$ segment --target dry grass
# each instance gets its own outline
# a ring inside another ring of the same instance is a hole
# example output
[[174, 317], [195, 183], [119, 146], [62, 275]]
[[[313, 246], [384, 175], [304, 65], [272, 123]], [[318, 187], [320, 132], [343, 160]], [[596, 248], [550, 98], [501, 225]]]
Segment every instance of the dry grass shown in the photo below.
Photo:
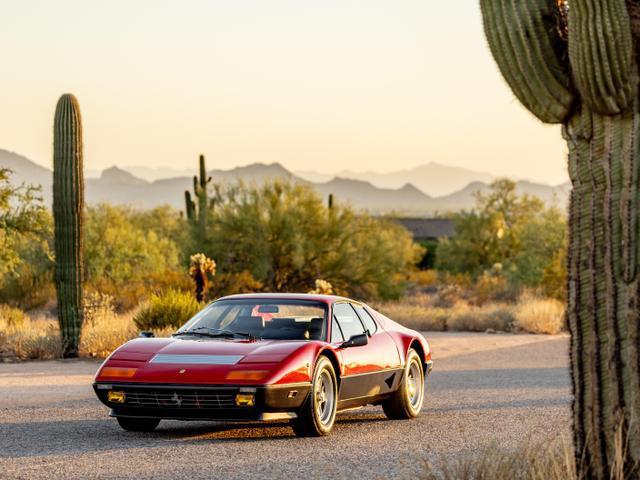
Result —
[[550, 442], [526, 445], [515, 451], [506, 450], [495, 445], [490, 446], [468, 455], [459, 456], [454, 459], [441, 459], [436, 466], [427, 462], [424, 475], [420, 478], [426, 480], [577, 480], [574, 462], [573, 449], [568, 441], [562, 438]]
[[533, 333], [556, 334], [564, 330], [564, 305], [555, 299], [541, 298], [528, 293], [519, 298], [515, 304], [495, 302], [475, 305], [458, 297], [444, 307], [439, 295], [418, 295], [406, 297], [400, 301], [383, 303], [374, 306], [383, 314], [410, 328], [425, 331], [485, 331], [490, 330], [510, 332], [519, 331]]
[[[85, 356], [99, 358], [104, 358], [110, 354], [116, 348], [126, 342], [138, 336], [139, 331], [133, 320], [135, 313], [131, 312], [123, 314], [118, 314], [107, 312], [96, 314], [92, 321], [86, 323], [83, 327], [80, 343], [80, 355]], [[167, 337], [177, 329], [169, 327], [162, 329], [154, 329], [152, 330], [157, 337]]]
[[450, 315], [450, 309], [437, 306], [433, 303], [432, 296], [425, 295], [406, 296], [402, 301], [389, 302], [374, 306], [387, 316], [401, 323], [409, 328], [439, 331], [447, 329], [447, 322]]
[[513, 330], [515, 319], [513, 313], [513, 308], [504, 304], [489, 304], [481, 306], [471, 306], [462, 302], [455, 305], [450, 309], [451, 315], [447, 323], [448, 329], [458, 331], [478, 331], [480, 332], [489, 330], [509, 332]]
[[[0, 316], [0, 357], [6, 357], [24, 360], [61, 358], [61, 338], [58, 324], [56, 319], [49, 317], [33, 317], [26, 316], [20, 325], [12, 325], [5, 319]], [[93, 311], [83, 326], [80, 342], [80, 355], [84, 357], [104, 358], [119, 346], [138, 335], [138, 330], [133, 322], [133, 313], [117, 314], [108, 309]], [[155, 336], [169, 336], [175, 329], [174, 328], [154, 330]]]
[[8, 322], [6, 318], [0, 317], [0, 356], [12, 357], [25, 360], [34, 359], [46, 359], [59, 358], [61, 355], [61, 345], [59, 329], [57, 324], [54, 320], [44, 317], [39, 317], [33, 318], [25, 317], [21, 323], [17, 325]]
[[516, 308], [516, 325], [518, 329], [532, 333], [553, 334], [559, 333], [565, 329], [564, 310], [564, 304], [556, 299], [535, 297], [530, 295], [524, 295], [520, 300]]

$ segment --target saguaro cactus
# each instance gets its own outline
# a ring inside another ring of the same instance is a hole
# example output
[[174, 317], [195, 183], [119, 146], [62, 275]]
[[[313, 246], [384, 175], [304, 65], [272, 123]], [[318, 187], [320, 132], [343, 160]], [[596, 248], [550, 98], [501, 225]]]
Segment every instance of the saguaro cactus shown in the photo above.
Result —
[[83, 156], [82, 127], [79, 105], [77, 99], [72, 94], [63, 94], [58, 102], [55, 113], [54, 130], [53, 208], [55, 235], [55, 274], [58, 308], [58, 317], [62, 334], [64, 357], [74, 357], [78, 355], [78, 346], [83, 317], [82, 301], [83, 297], [83, 267], [82, 248], [83, 244], [82, 225], [84, 202]]
[[193, 187], [196, 200], [193, 200], [191, 194], [188, 190], [185, 193], [186, 213], [188, 221], [200, 232], [202, 240], [206, 229], [208, 218], [209, 209], [213, 207], [213, 199], [209, 199], [208, 192], [208, 186], [211, 182], [212, 178], [207, 176], [204, 154], [199, 156], [199, 176], [193, 176]]
[[486, 34], [490, 48], [501, 72], [518, 99], [543, 122], [563, 124], [562, 131], [569, 148], [569, 172], [572, 183], [569, 211], [568, 294], [567, 318], [571, 336], [574, 440], [578, 470], [587, 478], [620, 478], [616, 474], [635, 478], [640, 457], [640, 415], [639, 334], [640, 282], [638, 278], [638, 203], [640, 118], [638, 96], [638, 68], [635, 20], [640, 1], [633, 0], [480, 0]]

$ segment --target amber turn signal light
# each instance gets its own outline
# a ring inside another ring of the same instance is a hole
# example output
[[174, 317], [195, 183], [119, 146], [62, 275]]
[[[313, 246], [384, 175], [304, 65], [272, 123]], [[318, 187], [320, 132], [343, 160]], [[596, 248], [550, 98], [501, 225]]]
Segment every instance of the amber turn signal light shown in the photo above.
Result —
[[268, 371], [264, 370], [235, 370], [228, 373], [226, 377], [229, 380], [259, 380], [265, 377]]
[[127, 378], [133, 377], [137, 371], [137, 368], [113, 367], [104, 367], [100, 372], [99, 376], [102, 377]]
[[251, 393], [252, 394], [246, 393], [239, 393], [236, 395], [235, 402], [236, 406], [245, 407], [253, 407], [255, 404], [255, 395]]
[[107, 398], [109, 402], [116, 403], [121, 403], [119, 404], [125, 403], [126, 397], [126, 396], [125, 392], [121, 391], [109, 391], [107, 395]]

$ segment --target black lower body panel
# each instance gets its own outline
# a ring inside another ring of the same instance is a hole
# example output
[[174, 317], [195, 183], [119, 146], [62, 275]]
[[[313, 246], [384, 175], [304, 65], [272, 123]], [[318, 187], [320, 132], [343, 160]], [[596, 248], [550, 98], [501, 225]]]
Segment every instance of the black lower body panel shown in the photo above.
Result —
[[[94, 389], [101, 402], [111, 408], [110, 416], [191, 420], [209, 420], [244, 421], [292, 418], [306, 399], [310, 389], [310, 384], [294, 384], [278, 386], [213, 386], [191, 385], [140, 384], [128, 383], [94, 383]], [[255, 395], [254, 406], [236, 406], [236, 396], [240, 393], [251, 393]], [[124, 392], [124, 399], [123, 403], [110, 401], [107, 395], [109, 391]]]

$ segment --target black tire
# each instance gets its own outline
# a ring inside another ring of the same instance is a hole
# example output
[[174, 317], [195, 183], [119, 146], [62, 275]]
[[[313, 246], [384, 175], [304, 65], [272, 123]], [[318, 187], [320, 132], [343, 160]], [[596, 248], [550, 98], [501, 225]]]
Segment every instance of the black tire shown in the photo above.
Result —
[[298, 413], [298, 417], [292, 421], [292, 427], [297, 436], [305, 437], [314, 436], [324, 436], [330, 433], [333, 426], [337, 410], [338, 393], [337, 380], [334, 368], [330, 360], [324, 356], [320, 356], [316, 364], [310, 392], [307, 399], [301, 408]]
[[422, 361], [415, 350], [409, 349], [402, 379], [399, 388], [387, 399], [382, 404], [383, 410], [386, 416], [390, 419], [408, 419], [416, 417], [419, 415], [424, 399], [424, 373]]
[[117, 420], [121, 428], [127, 431], [140, 432], [150, 432], [154, 430], [158, 425], [160, 423], [160, 419], [135, 418], [129, 417], [117, 417]]

